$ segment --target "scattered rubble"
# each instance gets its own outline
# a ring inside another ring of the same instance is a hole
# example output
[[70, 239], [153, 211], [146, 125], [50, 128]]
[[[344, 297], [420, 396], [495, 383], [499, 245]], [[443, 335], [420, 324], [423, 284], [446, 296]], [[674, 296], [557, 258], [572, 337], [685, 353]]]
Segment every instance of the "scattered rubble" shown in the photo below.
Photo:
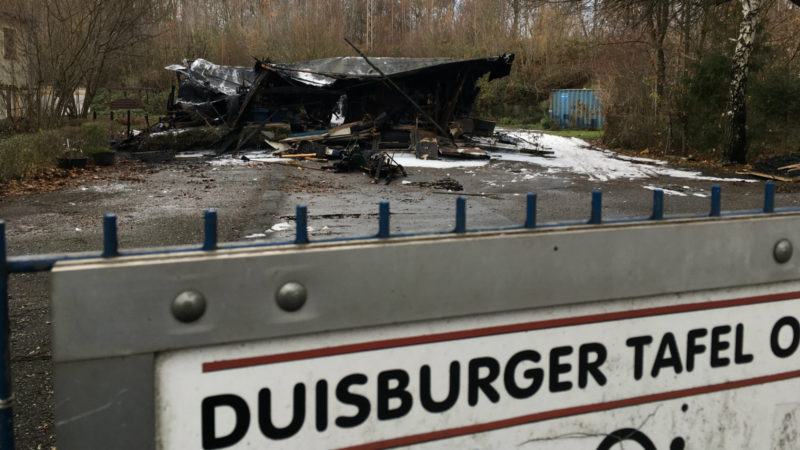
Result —
[[800, 152], [764, 159], [754, 164], [752, 170], [743, 171], [738, 173], [754, 176], [760, 178], [769, 179], [786, 182], [795, 182], [800, 181]]
[[438, 189], [450, 191], [464, 191], [463, 185], [456, 180], [448, 177], [439, 180], [427, 182], [413, 182], [407, 183], [414, 186], [425, 187], [429, 187], [434, 189]]
[[[248, 135], [260, 127], [272, 124], [287, 124], [291, 133], [320, 132], [335, 126], [374, 119], [382, 131], [394, 125], [414, 125], [421, 120], [421, 129], [448, 129], [455, 118], [468, 117], [477, 92], [477, 80], [488, 73], [490, 80], [508, 76], [514, 55], [503, 56], [465, 60], [446, 58], [384, 58], [340, 57], [288, 64], [257, 60], [253, 68], [219, 66], [201, 59], [167, 67], [177, 73], [179, 85], [177, 96], [171, 94], [168, 104], [168, 128], [182, 128], [201, 125], [228, 126], [236, 137], [224, 144], [238, 143], [239, 135]], [[363, 127], [350, 130], [352, 136], [371, 128], [366, 122]], [[222, 145], [221, 151], [236, 150]], [[433, 123], [425, 123], [427, 117], [433, 118]], [[348, 134], [343, 128], [338, 135]]]
[[533, 141], [494, 131], [495, 123], [471, 117], [471, 110], [478, 93], [478, 80], [486, 75], [490, 81], [509, 75], [514, 54], [464, 60], [447, 58], [369, 58], [352, 46], [362, 56], [331, 58], [289, 64], [257, 60], [253, 67], [220, 66], [200, 59], [166, 67], [177, 74], [178, 86], [169, 96], [166, 117], [148, 131], [116, 144], [116, 149], [139, 153], [168, 148], [183, 151], [194, 149], [210, 149], [217, 156], [228, 154], [244, 159], [239, 152], [260, 149], [270, 151], [271, 155], [296, 161], [334, 162], [331, 168], [337, 172], [366, 171], [374, 183], [381, 181], [388, 183], [407, 174], [394, 157], [397, 152], [410, 153], [421, 159], [434, 160], [442, 158], [489, 159], [492, 151], [517, 152], [546, 157], [552, 154]]
[[[368, 58], [357, 49], [360, 57], [337, 57], [289, 64], [257, 60], [252, 68], [222, 66], [200, 59], [166, 67], [176, 73], [178, 84], [168, 99], [168, 114], [147, 131], [118, 144], [116, 148], [155, 158], [171, 149], [170, 158], [213, 157], [211, 164], [222, 165], [237, 163], [256, 166], [277, 164], [343, 173], [357, 171], [367, 173], [372, 183], [388, 183], [407, 175], [407, 167], [480, 167], [492, 160], [528, 162], [547, 168], [547, 175], [570, 170], [597, 181], [667, 176], [715, 181], [720, 178], [672, 168], [660, 161], [622, 156], [607, 150], [593, 148], [584, 141], [519, 130], [496, 129], [495, 123], [470, 116], [478, 91], [478, 80], [486, 76], [490, 81], [510, 74], [514, 54], [464, 60], [445, 58]], [[530, 179], [531, 174], [511, 177], [508, 182]]]
[[18, 180], [11, 180], [0, 184], [0, 199], [8, 197], [26, 194], [57, 191], [67, 188], [78, 188], [86, 186], [124, 182], [144, 183], [146, 175], [153, 173], [154, 168], [141, 163], [126, 160], [122, 160], [113, 166], [102, 166], [92, 165], [85, 169], [77, 168], [66, 170], [58, 168], [45, 169], [36, 175], [29, 178]]
[[319, 193], [338, 191], [345, 189], [346, 186], [337, 182], [323, 179], [324, 180], [319, 180], [309, 179], [309, 177], [294, 175], [288, 175], [289, 182], [286, 187], [287, 192]]

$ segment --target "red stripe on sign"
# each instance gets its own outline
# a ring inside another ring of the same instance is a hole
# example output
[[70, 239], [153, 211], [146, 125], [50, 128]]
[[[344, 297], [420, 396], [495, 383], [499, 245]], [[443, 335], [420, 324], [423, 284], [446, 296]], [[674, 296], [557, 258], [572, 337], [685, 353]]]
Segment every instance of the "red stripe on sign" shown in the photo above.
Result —
[[561, 409], [543, 412], [492, 422], [420, 434], [353, 446], [343, 448], [349, 450], [359, 449], [359, 450], [388, 448], [414, 444], [484, 432], [535, 422], [572, 416], [673, 399], [750, 386], [800, 377], [800, 370], [790, 372], [725, 383], [637, 397], [608, 402]]
[[800, 296], [800, 292], [787, 293], [737, 299], [667, 306], [628, 311], [623, 311], [540, 321], [434, 334], [352, 344], [293, 352], [203, 363], [202, 368], [203, 373], [322, 357], [408, 346], [457, 340], [552, 328], [563, 327], [662, 315], [707, 310], [796, 299]]

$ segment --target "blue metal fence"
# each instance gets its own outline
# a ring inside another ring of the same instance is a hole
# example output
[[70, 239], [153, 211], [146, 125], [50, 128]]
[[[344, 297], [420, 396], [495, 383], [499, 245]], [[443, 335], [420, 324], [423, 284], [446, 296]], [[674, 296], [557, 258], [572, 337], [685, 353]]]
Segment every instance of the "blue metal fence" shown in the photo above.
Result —
[[12, 449], [14, 444], [13, 429], [13, 398], [11, 390], [10, 347], [10, 327], [8, 293], [8, 279], [5, 234], [5, 223], [0, 220], [0, 341], [0, 449]]
[[[202, 246], [126, 252], [121, 252], [118, 247], [116, 215], [106, 215], [103, 219], [103, 250], [99, 253], [7, 257], [6, 250], [5, 224], [0, 220], [0, 336], [2, 340], [0, 344], [0, 450], [14, 449], [12, 414], [13, 398], [11, 387], [9, 303], [8, 298], [8, 276], [12, 273], [42, 272], [51, 270], [57, 262], [75, 260], [161, 254], [169, 254], [244, 248], [263, 248], [284, 245], [300, 245], [310, 243], [307, 231], [307, 207], [297, 205], [296, 216], [296, 236], [293, 242], [233, 244], [217, 245], [217, 213], [212, 210], [206, 211], [204, 218], [204, 241]], [[456, 202], [456, 224], [454, 230], [427, 234], [432, 235], [462, 234], [469, 232], [505, 231], [526, 229], [614, 223], [655, 221], [664, 220], [664, 205], [663, 190], [654, 190], [652, 215], [642, 219], [602, 220], [602, 195], [599, 190], [592, 193], [590, 219], [586, 221], [541, 225], [536, 224], [536, 194], [528, 194], [524, 225], [495, 229], [467, 229], [466, 198], [460, 196]], [[371, 236], [352, 238], [322, 240], [318, 243], [419, 236], [421, 234], [390, 234], [390, 210], [388, 202], [381, 202], [379, 209], [378, 234]], [[763, 210], [724, 214], [729, 216], [759, 213], [792, 212], [800, 211], [797, 207], [776, 211], [774, 204], [774, 186], [772, 182], [767, 182], [765, 189]], [[721, 216], [721, 188], [713, 186], [710, 213], [697, 216], [688, 216], [696, 218]], [[682, 220], [688, 217], [675, 217]]]
[[600, 101], [595, 95], [593, 90], [587, 89], [567, 89], [565, 90], [556, 90], [552, 91], [551, 102], [551, 119], [561, 127], [570, 128], [582, 128], [599, 129], [603, 127], [604, 121]]

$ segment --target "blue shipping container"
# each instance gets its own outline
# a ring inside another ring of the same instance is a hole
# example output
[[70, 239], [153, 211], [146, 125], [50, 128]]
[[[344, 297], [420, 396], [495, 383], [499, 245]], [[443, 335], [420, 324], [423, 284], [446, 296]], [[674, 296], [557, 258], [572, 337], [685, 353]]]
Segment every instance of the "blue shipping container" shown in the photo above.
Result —
[[601, 129], [604, 123], [600, 101], [594, 94], [593, 90], [587, 89], [568, 89], [564, 90], [552, 90], [550, 118], [561, 127], [568, 128], [578, 128]]

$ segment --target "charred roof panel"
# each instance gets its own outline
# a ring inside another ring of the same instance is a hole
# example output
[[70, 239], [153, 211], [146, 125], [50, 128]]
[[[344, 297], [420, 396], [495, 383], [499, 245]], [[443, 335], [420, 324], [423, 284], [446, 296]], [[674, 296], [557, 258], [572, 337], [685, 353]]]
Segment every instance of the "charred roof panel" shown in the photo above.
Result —
[[[452, 58], [412, 58], [380, 57], [370, 58], [371, 62], [377, 66], [387, 77], [397, 77], [414, 74], [423, 71], [449, 68], [478, 70], [484, 73], [490, 73], [490, 79], [499, 78], [508, 75], [514, 58], [513, 53], [500, 56], [465, 60]], [[381, 75], [376, 72], [362, 57], [338, 57], [293, 63], [266, 63], [265, 65], [285, 73], [300, 81], [312, 83], [319, 86], [327, 86], [332, 84], [338, 79], [380, 79]]]
[[284, 111], [269, 117], [293, 117], [300, 123], [316, 126], [329, 122], [338, 98], [344, 95], [349, 103], [348, 120], [360, 120], [367, 116], [375, 117], [385, 111], [395, 123], [413, 123], [418, 112], [408, 103], [412, 100], [422, 106], [441, 128], [446, 128], [452, 119], [468, 115], [478, 92], [476, 85], [478, 79], [488, 73], [490, 80], [507, 76], [510, 72], [514, 54], [506, 54], [498, 56], [473, 59], [376, 57], [369, 60], [408, 95], [404, 96], [385, 85], [380, 74], [362, 57], [341, 57], [291, 63], [257, 62], [253, 68], [219, 66], [202, 59], [166, 67], [182, 75], [176, 105], [182, 109], [192, 109], [211, 125], [224, 121], [236, 127], [249, 117], [254, 108], [265, 108], [271, 111]]

